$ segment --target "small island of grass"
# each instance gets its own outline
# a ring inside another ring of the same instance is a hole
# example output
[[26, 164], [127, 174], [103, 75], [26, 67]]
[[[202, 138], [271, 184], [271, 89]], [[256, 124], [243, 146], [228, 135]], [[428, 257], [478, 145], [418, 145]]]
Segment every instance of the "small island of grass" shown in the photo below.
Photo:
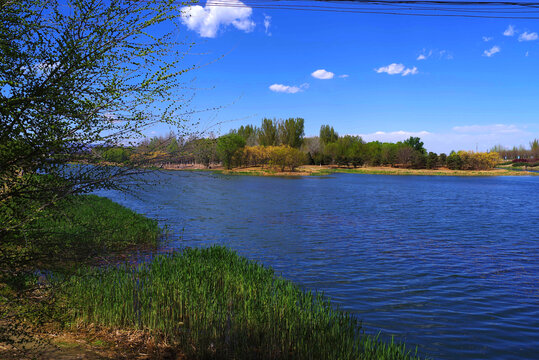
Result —
[[184, 139], [171, 134], [167, 137], [158, 137], [144, 140], [136, 147], [96, 147], [91, 150], [93, 159], [103, 159], [97, 163], [158, 168], [170, 170], [210, 170], [233, 175], [278, 176], [292, 176], [325, 175], [337, 172], [365, 174], [447, 176], [511, 176], [534, 175], [531, 171], [536, 165], [539, 154], [539, 141], [531, 142], [530, 149], [506, 150], [500, 145], [486, 152], [462, 151], [451, 151], [448, 155], [444, 153], [439, 154], [426, 150], [420, 138], [412, 137], [395, 143], [374, 141], [366, 142], [359, 136], [339, 136], [331, 126], [325, 125], [321, 127], [319, 136], [304, 137], [304, 120], [299, 117], [283, 120], [263, 119], [260, 128], [252, 125], [243, 126], [217, 138], [213, 137]]

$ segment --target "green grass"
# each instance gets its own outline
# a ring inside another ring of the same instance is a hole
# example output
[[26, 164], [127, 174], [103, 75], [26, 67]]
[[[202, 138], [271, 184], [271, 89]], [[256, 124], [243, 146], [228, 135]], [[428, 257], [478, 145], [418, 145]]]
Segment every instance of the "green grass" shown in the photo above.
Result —
[[156, 221], [145, 217], [130, 210], [106, 198], [90, 195], [80, 195], [71, 197], [63, 201], [56, 206], [43, 212], [40, 217], [26, 227], [25, 231], [28, 237], [36, 239], [36, 243], [45, 243], [48, 247], [52, 243], [60, 247], [60, 251], [69, 251], [90, 250], [94, 252], [99, 252], [122, 249], [136, 245], [156, 245], [160, 236], [161, 231]]
[[[18, 231], [6, 236], [0, 245], [0, 252], [2, 256], [0, 262], [2, 266], [11, 269], [7, 272], [27, 274], [37, 269], [42, 270], [54, 270], [67, 269], [76, 265], [81, 261], [91, 260], [99, 256], [108, 255], [112, 252], [125, 250], [133, 247], [147, 246], [154, 247], [158, 242], [161, 235], [161, 230], [155, 220], [149, 219], [126, 208], [108, 199], [92, 195], [79, 195], [70, 197], [39, 213], [37, 218]], [[8, 282], [9, 278], [4, 279], [0, 275], [0, 282]], [[15, 283], [23, 284], [18, 279]]]
[[261, 359], [409, 359], [417, 357], [401, 344], [381, 342], [378, 338], [363, 335], [359, 321], [353, 316], [340, 310], [321, 294], [304, 291], [296, 285], [274, 274], [273, 270], [246, 259], [223, 247], [213, 247], [205, 249], [187, 249], [181, 252], [156, 257], [150, 262], [136, 266], [124, 265], [105, 268], [84, 268], [63, 284], [62, 298], [65, 302], [66, 320], [74, 324], [97, 324], [109, 328], [142, 329], [178, 346], [190, 358]]

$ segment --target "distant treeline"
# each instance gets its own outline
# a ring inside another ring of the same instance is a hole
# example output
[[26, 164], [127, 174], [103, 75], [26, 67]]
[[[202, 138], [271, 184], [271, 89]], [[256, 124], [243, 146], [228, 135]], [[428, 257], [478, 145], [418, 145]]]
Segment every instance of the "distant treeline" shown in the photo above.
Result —
[[[539, 162], [539, 139], [535, 139], [529, 143], [530, 147], [531, 148], [527, 149], [521, 145], [517, 148], [516, 146], [511, 149], [508, 149], [501, 145], [494, 146], [490, 151], [499, 153], [502, 159], [507, 160], [513, 160], [517, 159], [522, 160], [532, 160], [532, 162]], [[529, 161], [522, 161], [525, 162], [531, 162]]]
[[361, 137], [349, 135], [340, 136], [331, 125], [322, 125], [318, 137], [304, 137], [304, 118], [291, 118], [282, 120], [263, 118], [260, 127], [251, 125], [241, 126], [220, 137], [190, 138], [178, 137], [171, 133], [169, 136], [146, 139], [135, 147], [105, 147], [93, 149], [101, 152], [104, 161], [116, 163], [124, 163], [145, 161], [155, 165], [164, 163], [185, 164], [197, 163], [209, 167], [213, 164], [222, 164], [225, 168], [254, 166], [273, 167], [281, 171], [288, 169], [292, 171], [300, 165], [330, 165], [346, 167], [375, 166], [387, 166], [420, 169], [433, 169], [441, 167], [466, 170], [483, 170], [493, 168], [502, 159], [539, 159], [539, 146], [537, 139], [532, 142], [529, 150], [523, 148], [507, 150], [500, 146], [493, 148], [490, 152], [453, 151], [448, 155], [443, 153], [439, 154], [427, 151], [419, 137], [411, 137], [406, 140], [394, 143], [377, 141], [365, 142]]

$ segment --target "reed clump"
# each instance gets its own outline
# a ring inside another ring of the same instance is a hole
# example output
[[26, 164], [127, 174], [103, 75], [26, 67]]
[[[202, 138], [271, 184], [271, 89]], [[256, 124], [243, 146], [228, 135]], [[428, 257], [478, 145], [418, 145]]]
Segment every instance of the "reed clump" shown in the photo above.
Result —
[[407, 350], [403, 344], [385, 343], [377, 338], [363, 334], [359, 321], [353, 316], [336, 308], [324, 295], [307, 291], [275, 274], [273, 270], [243, 258], [227, 248], [214, 246], [206, 249], [189, 248], [182, 251], [155, 257], [151, 262], [134, 265], [127, 264], [102, 268], [83, 267], [77, 274], [62, 282], [62, 294], [68, 321], [72, 324], [96, 324], [111, 328], [142, 329], [169, 343], [175, 344], [190, 358], [263, 359], [415, 359], [417, 355]]

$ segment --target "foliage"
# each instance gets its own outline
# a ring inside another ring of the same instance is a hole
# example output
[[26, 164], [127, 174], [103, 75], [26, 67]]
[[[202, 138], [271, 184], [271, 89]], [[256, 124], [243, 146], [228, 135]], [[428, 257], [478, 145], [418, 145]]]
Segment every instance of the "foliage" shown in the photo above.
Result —
[[[99, 221], [112, 221], [113, 215], [107, 212], [95, 214], [90, 222], [83, 223], [87, 216], [77, 214], [77, 209], [68, 210], [74, 217], [56, 218], [73, 194], [87, 193], [100, 188], [122, 188], [121, 179], [135, 181], [133, 176], [141, 172], [139, 165], [145, 165], [146, 157], [129, 156], [130, 167], [73, 165], [73, 161], [84, 159], [90, 164], [100, 163], [103, 153], [94, 150], [98, 144], [110, 160], [126, 161], [127, 154], [118, 147], [135, 139], [150, 125], [157, 123], [179, 126], [183, 109], [181, 77], [189, 68], [179, 64], [189, 47], [174, 42], [181, 4], [166, 0], [131, 1], [127, 0], [16, 0], [0, 2], [0, 250], [0, 269], [3, 279], [21, 279], [34, 276], [35, 269], [47, 254], [58, 254], [49, 260], [71, 256], [71, 249], [80, 245], [87, 253], [76, 253], [82, 257], [92, 255], [100, 247], [84, 246], [74, 234], [89, 234], [83, 228], [100, 225]], [[27, 317], [12, 308], [8, 311], [0, 310], [0, 338], [19, 338], [19, 334], [6, 333], [11, 325], [18, 324]], [[25, 299], [28, 293], [21, 293], [17, 299]]]
[[133, 152], [129, 149], [121, 147], [113, 147], [103, 151], [103, 159], [107, 161], [107, 162], [118, 163], [118, 164], [128, 162], [132, 153]]
[[258, 145], [258, 140], [259, 130], [256, 126], [250, 125], [243, 126], [243, 125], [237, 130], [233, 130], [233, 132], [235, 132], [240, 136], [246, 141], [246, 145], [250, 146], [254, 146]]
[[66, 317], [73, 323], [96, 324], [113, 328], [143, 329], [180, 346], [189, 358], [266, 359], [407, 359], [416, 357], [400, 344], [386, 343], [363, 334], [360, 323], [355, 317], [332, 306], [329, 300], [320, 294], [304, 291], [292, 283], [275, 275], [273, 270], [248, 260], [223, 247], [213, 247], [205, 249], [187, 248], [180, 253], [158, 256], [151, 261], [134, 267], [129, 265], [83, 269], [69, 280], [64, 288], [64, 298], [66, 302]]
[[512, 149], [508, 149], [501, 145], [497, 145], [491, 148], [489, 152], [495, 152], [499, 154], [501, 159], [508, 160], [513, 160], [532, 159], [536, 160], [539, 159], [539, 139], [535, 139], [529, 142], [530, 149], [526, 149], [523, 145], [516, 147], [515, 145]]
[[323, 144], [327, 144], [336, 142], [338, 140], [339, 136], [337, 132], [329, 125], [322, 125], [320, 129], [320, 134], [319, 132], [320, 140]]
[[446, 160], [447, 167], [452, 170], [460, 170], [462, 167], [462, 160], [458, 154], [453, 151], [452, 151]]
[[494, 152], [487, 153], [481, 152], [463, 151], [459, 151], [457, 154], [453, 151], [447, 158], [446, 162], [449, 169], [456, 170], [485, 170], [494, 168], [500, 160], [499, 154]]
[[280, 171], [284, 171], [286, 167], [289, 167], [290, 171], [294, 171], [296, 167], [305, 164], [306, 160], [305, 155], [298, 149], [287, 146], [278, 146], [276, 147], [271, 147], [269, 154], [269, 164], [280, 168]]
[[289, 118], [285, 120], [280, 122], [278, 126], [279, 139], [281, 144], [287, 146], [294, 148], [300, 148], [303, 142], [304, 132], [304, 119], [300, 118]]
[[[89, 151], [94, 144], [112, 146], [128, 141], [149, 125], [158, 122], [176, 125], [182, 102], [177, 100], [180, 76], [187, 70], [178, 66], [186, 47], [180, 49], [171, 37], [174, 33], [174, 18], [180, 16], [179, 6], [169, 1], [152, 0], [143, 2], [91, 0], [59, 2], [52, 0], [21, 0], [0, 2], [0, 89], [0, 121], [2, 125], [0, 132], [0, 237], [9, 237], [42, 210], [70, 194], [90, 191], [100, 187], [118, 186], [118, 177], [135, 173], [130, 167], [121, 169], [89, 167], [72, 168], [70, 162], [84, 153], [91, 163], [94, 152]], [[162, 35], [154, 35], [158, 25]], [[162, 28], [168, 28], [171, 32], [162, 34]]]
[[424, 143], [422, 141], [421, 142], [419, 137], [412, 137], [411, 135], [411, 137], [404, 141], [404, 144], [409, 146], [413, 148], [416, 151], [418, 151], [424, 154], [426, 151], [424, 147], [423, 148]]
[[[26, 267], [28, 271], [35, 271], [38, 266], [49, 270], [53, 267], [62, 266], [71, 261], [81, 261], [98, 254], [103, 254], [107, 251], [124, 249], [129, 246], [144, 244], [156, 245], [160, 232], [157, 221], [146, 218], [106, 198], [90, 195], [78, 195], [65, 198], [42, 212], [39, 217], [24, 225], [24, 237], [15, 239], [11, 242], [2, 244], [2, 255], [16, 257], [17, 253], [24, 253], [27, 260], [20, 262], [17, 266]], [[27, 238], [40, 238], [39, 242], [27, 244]], [[13, 259], [7, 262], [15, 263], [17, 259]]]
[[217, 148], [216, 146], [217, 153], [223, 164], [229, 170], [233, 165], [233, 161], [235, 157], [243, 147], [245, 147], [246, 142], [245, 139], [238, 135], [233, 133], [231, 133], [220, 137], [217, 141]]
[[199, 139], [194, 142], [193, 147], [194, 145], [193, 153], [196, 161], [202, 164], [207, 168], [209, 167], [211, 163], [215, 162], [217, 158], [217, 140], [209, 138], [207, 139]]
[[494, 152], [487, 153], [483, 152], [459, 151], [458, 154], [462, 162], [461, 167], [462, 170], [485, 170], [489, 169], [494, 168], [499, 161], [499, 154]]
[[[41, 212], [38, 217], [25, 224], [21, 236], [0, 242], [0, 264], [10, 264], [11, 268], [0, 268], [0, 312], [2, 319], [0, 326], [0, 341], [4, 351], [6, 343], [11, 346], [10, 354], [15, 358], [40, 358], [39, 352], [46, 343], [43, 339], [35, 338], [33, 332], [45, 321], [49, 322], [59, 310], [54, 302], [55, 289], [43, 279], [43, 275], [52, 270], [59, 274], [71, 273], [74, 268], [81, 263], [110, 255], [115, 251], [122, 251], [134, 245], [142, 245], [152, 247], [157, 243], [161, 233], [156, 221], [144, 217], [108, 199], [95, 196], [76, 195], [65, 198]], [[29, 240], [39, 238], [39, 242]]]
[[290, 171], [294, 171], [298, 166], [306, 164], [307, 159], [304, 153], [298, 149], [292, 148], [288, 146], [255, 146], [251, 147], [245, 147], [241, 155], [241, 164], [247, 166], [263, 166], [277, 167], [280, 171], [284, 171], [287, 166]]
[[261, 125], [258, 135], [258, 141], [259, 145], [264, 146], [274, 146], [279, 144], [278, 134], [278, 130], [277, 121], [272, 119], [264, 118]]

